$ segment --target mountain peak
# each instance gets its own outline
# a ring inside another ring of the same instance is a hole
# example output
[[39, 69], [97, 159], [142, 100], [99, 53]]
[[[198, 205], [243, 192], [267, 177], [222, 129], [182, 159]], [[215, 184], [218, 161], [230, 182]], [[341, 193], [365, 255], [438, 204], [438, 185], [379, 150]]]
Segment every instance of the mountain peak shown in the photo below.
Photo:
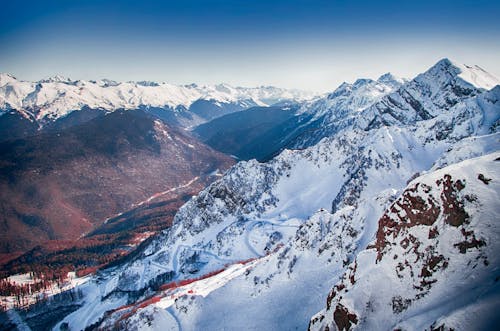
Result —
[[153, 87], [161, 85], [160, 84], [156, 82], [152, 81], [138, 81], [134, 83], [139, 86], [149, 87]]
[[380, 76], [377, 80], [377, 81], [382, 82], [395, 80], [395, 77], [389, 72], [386, 73]]
[[435, 65], [436, 66], [448, 67], [455, 66], [453, 61], [448, 58], [442, 58], [442, 59], [438, 61]]
[[387, 84], [393, 84], [395, 83], [402, 84], [406, 81], [404, 79], [396, 76], [389, 72], [387, 72], [379, 77], [377, 80], [377, 82]]
[[0, 78], [7, 77], [12, 78], [10, 79], [15, 79], [17, 78], [12, 75], [8, 73], [0, 73]]
[[17, 78], [10, 74], [6, 73], [0, 73], [0, 86], [2, 86], [8, 83], [15, 81], [17, 81]]
[[230, 94], [231, 94], [234, 88], [228, 84], [224, 83], [220, 83], [216, 85], [215, 86], [215, 90], [219, 92]]
[[98, 85], [104, 87], [117, 86], [121, 83], [118, 82], [110, 79], [108, 79], [105, 78], [98, 81], [90, 81]]
[[360, 78], [355, 81], [353, 85], [354, 87], [358, 87], [369, 84], [375, 82], [371, 79], [367, 78]]
[[500, 84], [500, 80], [477, 65], [467, 65], [458, 63], [447, 58], [444, 58], [439, 61], [425, 73], [434, 76], [445, 76], [457, 77], [477, 88], [489, 90]]
[[438, 76], [442, 74], [443, 73], [448, 73], [454, 76], [458, 75], [461, 71], [459, 67], [461, 66], [459, 65], [458, 65], [453, 62], [449, 59], [447, 58], [443, 58], [437, 62], [427, 70], [424, 74], [429, 74], [433, 76]]
[[53, 76], [45, 79], [40, 80], [39, 83], [65, 83], [70, 82], [72, 81], [68, 78], [58, 74], [57, 74]]
[[350, 93], [352, 91], [353, 87], [353, 85], [349, 83], [345, 82], [344, 82], [339, 86], [332, 92], [328, 94], [327, 99], [333, 99], [341, 95], [345, 95]]

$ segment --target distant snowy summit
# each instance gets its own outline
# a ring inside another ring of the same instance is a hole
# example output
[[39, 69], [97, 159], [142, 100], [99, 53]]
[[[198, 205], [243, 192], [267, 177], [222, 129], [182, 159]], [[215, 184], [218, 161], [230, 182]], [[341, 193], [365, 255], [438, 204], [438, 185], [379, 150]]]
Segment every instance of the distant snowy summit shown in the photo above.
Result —
[[[162, 108], [178, 112], [189, 110], [194, 104], [198, 109], [200, 101], [205, 101], [210, 103], [212, 107], [222, 108], [221, 114], [244, 109], [253, 106], [267, 106], [277, 103], [288, 101], [301, 101], [312, 98], [315, 94], [310, 92], [266, 86], [252, 88], [236, 87], [225, 84], [202, 86], [194, 84], [181, 86], [170, 84], [145, 81], [137, 82], [120, 82], [104, 79], [96, 81], [73, 80], [57, 75], [53, 77], [35, 82], [22, 81], [9, 74], [0, 74], [0, 110], [6, 111], [15, 110], [19, 112], [26, 118], [39, 122], [52, 121], [65, 116], [74, 111], [86, 108], [110, 111], [118, 109], [135, 109], [143, 107], [151, 107]], [[202, 115], [208, 112], [203, 110]]]

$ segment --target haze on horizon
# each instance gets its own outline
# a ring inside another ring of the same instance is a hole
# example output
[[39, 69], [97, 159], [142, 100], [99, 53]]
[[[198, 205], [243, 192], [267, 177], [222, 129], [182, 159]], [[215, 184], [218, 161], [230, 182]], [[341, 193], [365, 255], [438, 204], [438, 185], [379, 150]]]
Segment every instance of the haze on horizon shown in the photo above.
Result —
[[344, 81], [353, 81], [359, 77], [375, 78], [388, 71], [399, 76], [411, 78], [445, 56], [465, 64], [475, 64], [500, 77], [500, 3], [493, 1], [438, 0], [408, 1], [312, 1], [300, 0], [252, 1], [200, 0], [170, 1], [121, 1], [75, 0], [71, 1], [30, 1], [5, 3], [0, 14], [0, 72], [8, 72], [21, 79], [36, 80], [59, 74], [75, 79], [92, 79], [107, 78], [120, 81], [139, 80], [163, 81], [176, 84], [213, 84], [222, 82], [242, 86], [270, 85], [324, 92], [332, 90]]

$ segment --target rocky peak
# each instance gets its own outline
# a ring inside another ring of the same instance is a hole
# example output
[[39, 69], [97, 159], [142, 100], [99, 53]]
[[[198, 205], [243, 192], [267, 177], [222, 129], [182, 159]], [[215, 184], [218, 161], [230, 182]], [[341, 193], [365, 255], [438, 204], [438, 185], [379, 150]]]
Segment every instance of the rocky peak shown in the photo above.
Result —
[[339, 87], [332, 92], [333, 93], [328, 94], [327, 99], [333, 99], [337, 97], [342, 95], [346, 95], [350, 93], [351, 92], [353, 87], [352, 84], [346, 83], [348, 82], [343, 82]]
[[424, 73], [416, 77], [416, 80], [423, 82], [427, 80], [433, 80], [443, 87], [451, 83], [467, 86], [468, 85], [478, 89], [488, 90], [492, 88], [496, 85], [500, 84], [500, 80], [477, 65], [467, 65], [452, 61], [446, 58], [444, 58], [436, 63], [436, 64]]
[[396, 76], [389, 72], [380, 76], [377, 80], [377, 82], [390, 86], [394, 87], [392, 88], [397, 88], [406, 82], [406, 80], [402, 78]]
[[71, 79], [68, 78], [61, 75], [54, 75], [54, 76], [44, 79], [40, 80], [39, 83], [67, 83], [71, 82]]
[[366, 130], [386, 125], [413, 125], [417, 121], [428, 120], [449, 112], [454, 106], [468, 99], [476, 96], [484, 92], [484, 88], [476, 86], [494, 86], [495, 80], [492, 75], [485, 73], [474, 67], [468, 67], [464, 65], [459, 65], [447, 59], [443, 59], [429, 69], [395, 91], [385, 96], [378, 102], [366, 109], [358, 121], [358, 125]]
[[370, 84], [375, 82], [371, 79], [367, 78], [360, 78], [355, 81], [353, 85], [354, 87], [358, 87]]

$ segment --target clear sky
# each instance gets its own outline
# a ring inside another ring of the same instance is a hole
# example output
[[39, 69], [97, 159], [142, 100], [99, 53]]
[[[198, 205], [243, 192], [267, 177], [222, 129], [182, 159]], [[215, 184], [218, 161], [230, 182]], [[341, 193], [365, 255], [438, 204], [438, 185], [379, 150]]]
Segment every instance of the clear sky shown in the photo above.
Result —
[[468, 0], [417, 0], [413, 1], [365, 0], [320, 1], [310, 0], [245, 0], [113, 1], [95, 0], [24, 1], [3, 1], [0, 11], [0, 72], [8, 72], [21, 79], [36, 80], [59, 74], [75, 79], [155, 80], [179, 84], [195, 83], [207, 84], [223, 82], [244, 86], [273, 85], [319, 91], [331, 91], [343, 81], [352, 81], [360, 77], [376, 78], [386, 72], [411, 78], [445, 56], [462, 63], [477, 64], [498, 77], [500, 73], [500, 1]]

